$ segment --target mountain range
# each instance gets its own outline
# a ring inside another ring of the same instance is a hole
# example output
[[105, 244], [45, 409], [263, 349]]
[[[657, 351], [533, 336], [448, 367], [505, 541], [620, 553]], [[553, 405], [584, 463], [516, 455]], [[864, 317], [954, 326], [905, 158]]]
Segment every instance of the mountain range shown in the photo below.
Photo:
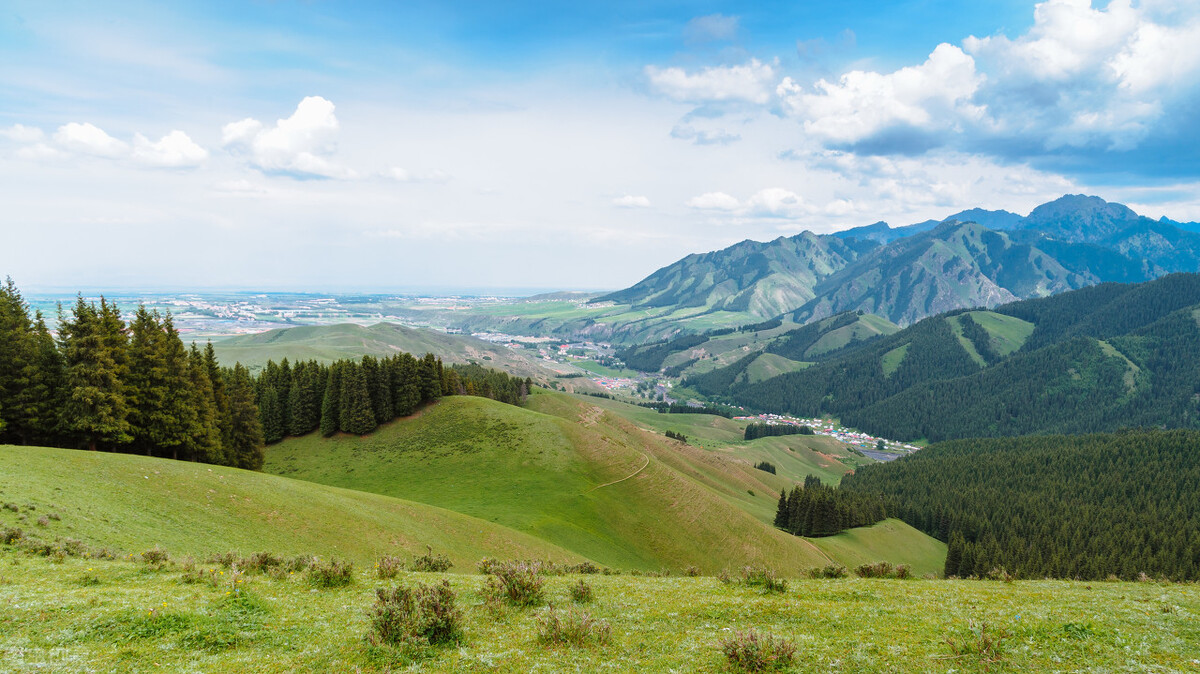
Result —
[[639, 309], [673, 307], [698, 309], [713, 313], [738, 312], [758, 318], [787, 317], [801, 324], [847, 311], [871, 312], [902, 326], [945, 311], [976, 307], [991, 307], [1021, 299], [1042, 297], [1106, 282], [1142, 282], [1175, 272], [1200, 271], [1200, 225], [1145, 217], [1123, 205], [1092, 196], [1068, 195], [1035, 208], [1027, 217], [1001, 210], [971, 209], [937, 220], [894, 228], [881, 222], [824, 236], [806, 232], [768, 242], [744, 241], [719, 251], [690, 255], [661, 269], [627, 289], [597, 297], [593, 303], [610, 302]]

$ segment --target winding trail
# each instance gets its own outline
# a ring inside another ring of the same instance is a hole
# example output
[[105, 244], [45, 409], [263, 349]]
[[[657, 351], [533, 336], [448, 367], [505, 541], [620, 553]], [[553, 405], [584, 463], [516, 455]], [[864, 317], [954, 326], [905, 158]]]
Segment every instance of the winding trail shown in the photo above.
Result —
[[648, 465], [650, 461], [650, 456], [643, 454], [645, 461], [643, 465], [631, 474], [619, 479], [593, 487], [585, 492], [584, 493], [589, 493], [603, 487], [605, 487], [625, 481], [634, 477], [644, 470]]

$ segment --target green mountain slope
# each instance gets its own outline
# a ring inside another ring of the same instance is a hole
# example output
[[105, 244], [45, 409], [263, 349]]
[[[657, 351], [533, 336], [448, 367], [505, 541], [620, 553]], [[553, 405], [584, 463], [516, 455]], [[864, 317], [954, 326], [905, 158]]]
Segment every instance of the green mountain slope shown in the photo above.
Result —
[[418, 417], [397, 421], [367, 437], [303, 438], [285, 440], [269, 449], [266, 470], [317, 482], [396, 496], [451, 509], [530, 534], [603, 564], [644, 569], [693, 565], [710, 571], [746, 564], [763, 564], [776, 568], [804, 568], [822, 563], [826, 556], [807, 542], [773, 529], [766, 514], [787, 481], [741, 462], [649, 432], [587, 400], [541, 392], [531, 397], [528, 410], [460, 396], [444, 399]]
[[1054, 432], [1072, 433], [1111, 430], [1126, 426], [1196, 427], [1200, 422], [1200, 406], [1194, 394], [1200, 389], [1200, 375], [1195, 366], [1200, 340], [1195, 310], [1200, 303], [1200, 274], [1176, 274], [1139, 285], [1106, 284], [1051, 297], [1003, 305], [990, 312], [956, 312], [927, 319], [893, 335], [866, 342], [828, 361], [755, 384], [729, 388], [727, 394], [736, 402], [757, 408], [811, 415], [828, 413], [871, 433], [903, 439], [930, 439]]
[[282, 328], [261, 333], [227, 338], [213, 343], [220, 362], [230, 363], [239, 362], [253, 369], [261, 368], [269, 360], [280, 361], [285, 357], [294, 362], [313, 359], [324, 362], [367, 355], [383, 357], [403, 352], [418, 355], [433, 353], [448, 363], [465, 363], [473, 360], [518, 376], [553, 376], [531, 360], [512, 350], [466, 335], [452, 334], [421, 328], [413, 328], [392, 323], [381, 323], [368, 327], [352, 324]]
[[[79, 539], [89, 545], [139, 553], [158, 544], [173, 554], [202, 557], [232, 550], [245, 554], [263, 550], [284, 554], [335, 556], [367, 566], [382, 554], [407, 555], [424, 553], [427, 545], [449, 556], [459, 570], [471, 570], [481, 556], [580, 558], [575, 554], [538, 539], [492, 523], [428, 505], [232, 468], [130, 455], [32, 447], [0, 446], [0, 500], [25, 509], [26, 521], [7, 509], [0, 512], [0, 525], [19, 526], [35, 536]], [[61, 517], [42, 528], [32, 521], [51, 512]]]

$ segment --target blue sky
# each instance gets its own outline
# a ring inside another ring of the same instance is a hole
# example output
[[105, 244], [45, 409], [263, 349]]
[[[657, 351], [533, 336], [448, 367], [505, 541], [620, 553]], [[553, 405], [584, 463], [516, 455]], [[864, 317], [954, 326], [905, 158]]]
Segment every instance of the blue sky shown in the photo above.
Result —
[[410, 288], [420, 286], [621, 287], [686, 254], [803, 231], [825, 232], [885, 220], [897, 226], [978, 206], [1022, 212], [1067, 192], [1085, 192], [1124, 202], [1147, 215], [1200, 220], [1200, 142], [1193, 130], [1200, 96], [1200, 6], [1184, 0], [927, 2], [602, 3], [306, 2], [0, 2], [0, 184], [6, 203], [0, 269], [24, 287], [218, 287], [314, 290]]

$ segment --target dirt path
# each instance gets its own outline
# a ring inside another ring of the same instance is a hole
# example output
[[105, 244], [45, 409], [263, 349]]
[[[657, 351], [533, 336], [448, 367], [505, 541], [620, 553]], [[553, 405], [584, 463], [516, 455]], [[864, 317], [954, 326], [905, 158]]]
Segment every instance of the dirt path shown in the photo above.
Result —
[[645, 469], [648, 465], [650, 461], [650, 457], [647, 455], [643, 455], [645, 459], [645, 463], [635, 471], [629, 475], [619, 479], [593, 487], [585, 492], [583, 493], [589, 493], [603, 487], [606, 487], [633, 478]]

